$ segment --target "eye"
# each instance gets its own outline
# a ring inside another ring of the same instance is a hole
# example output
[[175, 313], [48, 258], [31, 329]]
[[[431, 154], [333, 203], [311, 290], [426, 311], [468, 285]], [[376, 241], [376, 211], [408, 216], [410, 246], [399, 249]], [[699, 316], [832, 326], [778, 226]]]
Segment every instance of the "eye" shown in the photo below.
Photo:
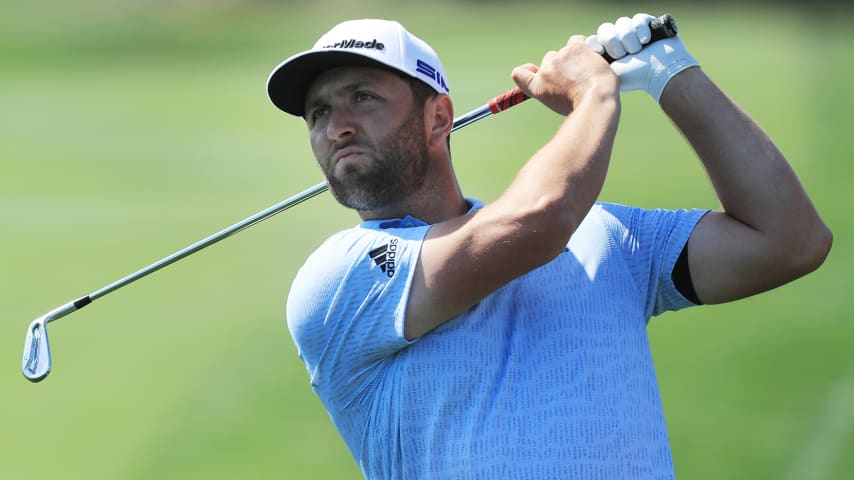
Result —
[[359, 103], [372, 100], [376, 98], [373, 94], [366, 92], [357, 92], [354, 96], [354, 101], [355, 103]]
[[327, 115], [329, 111], [329, 106], [319, 106], [314, 108], [310, 111], [309, 116], [310, 120], [314, 123], [321, 119]]

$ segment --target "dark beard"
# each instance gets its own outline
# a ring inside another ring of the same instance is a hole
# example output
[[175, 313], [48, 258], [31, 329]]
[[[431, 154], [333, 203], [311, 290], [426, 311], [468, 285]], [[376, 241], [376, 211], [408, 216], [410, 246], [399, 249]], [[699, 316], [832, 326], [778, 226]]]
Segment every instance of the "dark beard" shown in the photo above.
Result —
[[[333, 175], [335, 165], [330, 163], [325, 175], [331, 191], [338, 202], [347, 207], [360, 211], [378, 210], [402, 200], [417, 190], [424, 183], [428, 162], [428, 155], [421, 114], [415, 113], [395, 132], [384, 138], [374, 150], [375, 160], [367, 172], [359, 172], [354, 169], [348, 169], [340, 178]], [[357, 141], [341, 147], [354, 145], [367, 146]]]

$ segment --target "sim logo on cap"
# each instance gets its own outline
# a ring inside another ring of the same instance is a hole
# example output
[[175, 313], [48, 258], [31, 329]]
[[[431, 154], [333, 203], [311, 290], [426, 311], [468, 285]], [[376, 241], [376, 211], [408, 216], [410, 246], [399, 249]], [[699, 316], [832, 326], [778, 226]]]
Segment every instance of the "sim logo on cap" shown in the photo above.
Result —
[[445, 80], [437, 69], [420, 59], [417, 59], [417, 65], [416, 72], [424, 75], [428, 77], [439, 85], [447, 92], [449, 92], [449, 88], [446, 83]]

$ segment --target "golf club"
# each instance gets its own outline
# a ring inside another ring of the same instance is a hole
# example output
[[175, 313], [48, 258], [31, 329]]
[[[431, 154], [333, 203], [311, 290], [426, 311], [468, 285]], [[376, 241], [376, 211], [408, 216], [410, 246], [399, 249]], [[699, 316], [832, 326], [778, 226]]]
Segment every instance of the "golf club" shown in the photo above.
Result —
[[[95, 300], [178, 261], [258, 223], [320, 194], [328, 189], [327, 183], [320, 183], [199, 241], [131, 274], [87, 295], [67, 303], [35, 319], [29, 324], [24, 344], [22, 366], [23, 375], [32, 382], [40, 382], [50, 373], [52, 364], [47, 331], [47, 324], [83, 308]], [[499, 113], [527, 100], [527, 96], [518, 88], [514, 88], [492, 99], [484, 105], [455, 119], [451, 131], [455, 131], [490, 115]], [[674, 19], [669, 13], [649, 22], [652, 35], [650, 43], [661, 39], [675, 36], [678, 32]], [[606, 60], [614, 61], [605, 54]]]

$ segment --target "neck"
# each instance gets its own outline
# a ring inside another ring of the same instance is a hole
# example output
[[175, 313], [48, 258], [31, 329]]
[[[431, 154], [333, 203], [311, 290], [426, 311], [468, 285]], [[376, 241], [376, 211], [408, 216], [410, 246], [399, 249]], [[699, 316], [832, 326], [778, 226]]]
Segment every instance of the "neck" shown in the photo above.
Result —
[[458, 190], [441, 193], [437, 192], [430, 192], [426, 195], [414, 194], [400, 201], [376, 210], [358, 211], [361, 220], [377, 220], [399, 218], [410, 216], [430, 224], [434, 224], [463, 215], [468, 211], [468, 206], [460, 191]]
[[362, 220], [378, 220], [404, 217], [408, 215], [430, 224], [434, 224], [464, 215], [469, 208], [465, 201], [449, 160], [441, 162], [432, 162], [433, 165], [440, 165], [447, 166], [431, 172], [425, 177], [425, 181], [418, 189], [399, 201], [376, 210], [357, 211]]

